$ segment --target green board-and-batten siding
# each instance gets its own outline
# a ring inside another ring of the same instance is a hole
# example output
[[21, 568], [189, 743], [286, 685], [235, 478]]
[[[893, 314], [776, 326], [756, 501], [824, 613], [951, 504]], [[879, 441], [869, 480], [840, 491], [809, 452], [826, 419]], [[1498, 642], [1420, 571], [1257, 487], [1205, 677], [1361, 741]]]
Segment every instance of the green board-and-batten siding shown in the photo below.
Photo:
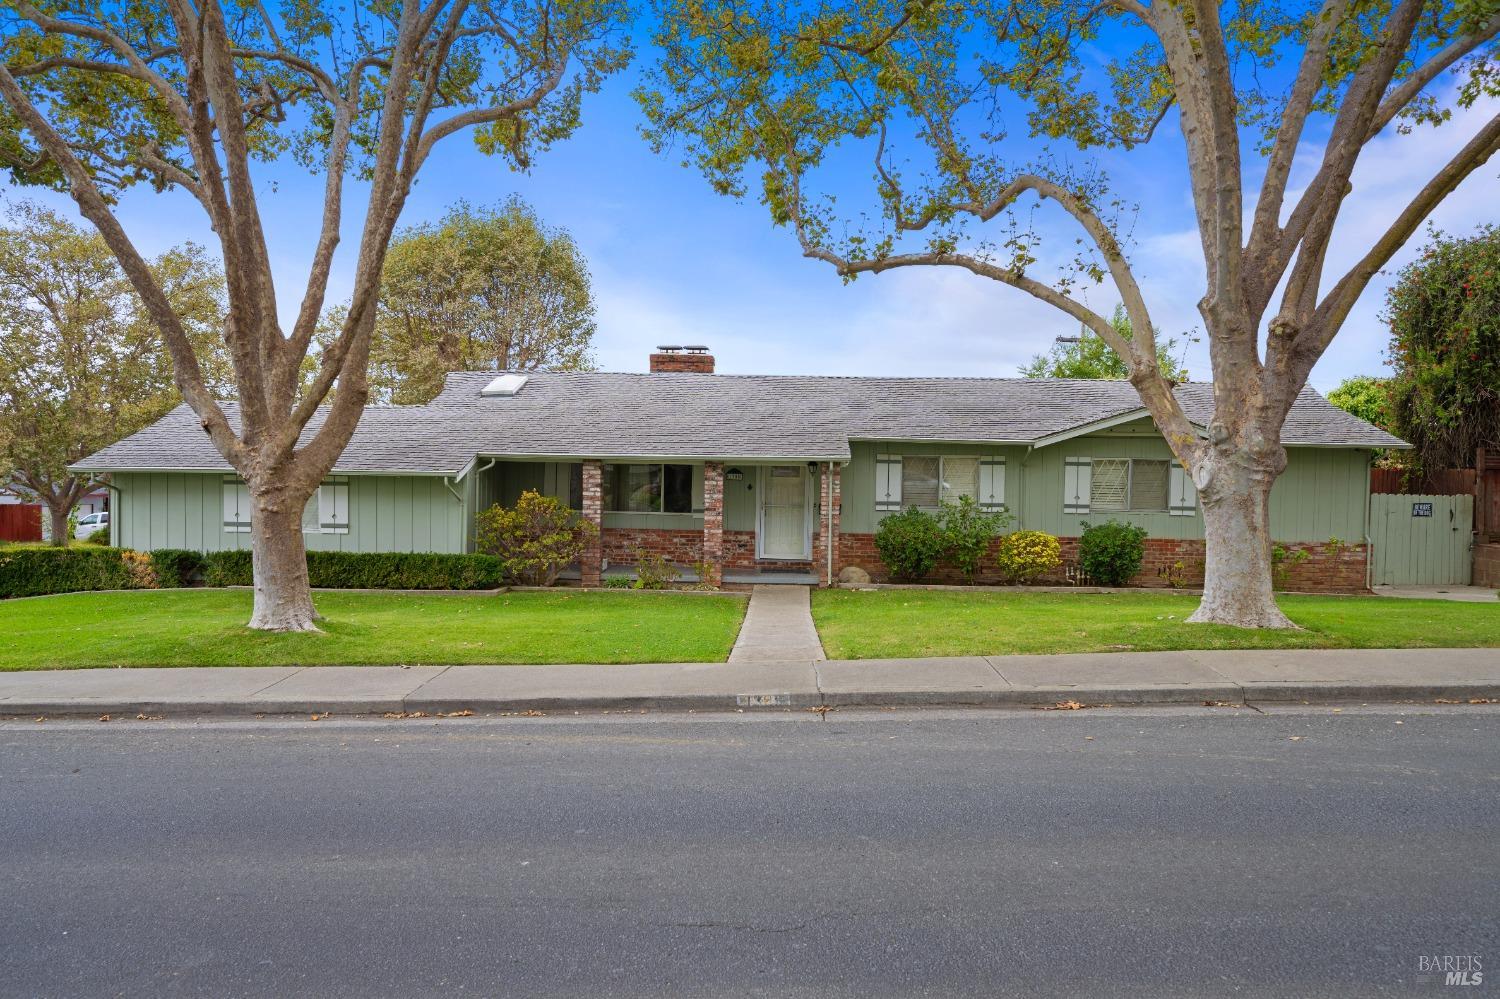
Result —
[[[465, 549], [466, 515], [451, 480], [422, 476], [349, 476], [349, 528], [346, 534], [318, 531], [316, 494], [304, 514], [304, 541], [311, 550], [461, 552]], [[223, 524], [223, 475], [198, 473], [118, 473], [114, 476], [116, 512], [113, 518], [114, 544], [134, 549], [177, 548], [207, 551], [250, 547], [249, 533], [225, 531]]]
[[[1152, 538], [1195, 539], [1204, 537], [1201, 511], [1183, 517], [1160, 512], [1063, 513], [1064, 463], [1070, 457], [1174, 460], [1161, 436], [1149, 436], [1128, 425], [1111, 432], [1089, 435], [1041, 448], [932, 443], [856, 442], [851, 445], [852, 459], [842, 474], [841, 530], [846, 533], [872, 533], [886, 514], [875, 510], [876, 456], [880, 454], [992, 456], [1005, 459], [1005, 503], [1018, 529], [1040, 530], [1059, 536], [1078, 536], [1083, 524], [1118, 520], [1142, 526]], [[1364, 538], [1369, 495], [1369, 452], [1357, 449], [1289, 447], [1287, 468], [1273, 488], [1271, 500], [1271, 526], [1273, 538], [1284, 541], [1325, 541], [1333, 537], [1352, 543]]]

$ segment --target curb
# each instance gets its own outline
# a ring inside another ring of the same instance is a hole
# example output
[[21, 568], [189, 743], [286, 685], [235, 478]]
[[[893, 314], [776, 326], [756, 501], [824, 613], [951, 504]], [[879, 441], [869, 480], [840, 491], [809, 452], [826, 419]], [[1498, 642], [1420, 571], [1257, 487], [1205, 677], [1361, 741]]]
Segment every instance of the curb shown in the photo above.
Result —
[[1178, 706], [1312, 703], [1385, 702], [1486, 699], [1500, 702], [1500, 682], [1354, 684], [1341, 682], [1076, 687], [1036, 687], [1001, 690], [929, 691], [768, 692], [741, 694], [649, 695], [436, 698], [413, 695], [401, 698], [337, 698], [213, 700], [89, 699], [15, 699], [0, 701], [0, 717], [15, 718], [146, 714], [165, 717], [244, 717], [333, 713], [337, 716], [367, 716], [420, 711], [430, 714], [472, 711], [477, 714], [582, 711], [735, 712], [787, 711], [868, 707], [997, 707], [1030, 708], [1073, 702], [1086, 706]]

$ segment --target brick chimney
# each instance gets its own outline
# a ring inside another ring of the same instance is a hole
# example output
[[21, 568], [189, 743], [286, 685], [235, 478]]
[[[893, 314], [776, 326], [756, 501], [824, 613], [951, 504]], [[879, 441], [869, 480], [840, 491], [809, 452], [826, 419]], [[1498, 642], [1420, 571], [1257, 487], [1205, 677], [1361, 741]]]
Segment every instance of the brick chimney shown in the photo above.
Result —
[[681, 346], [675, 345], [661, 345], [650, 356], [649, 370], [653, 373], [678, 372], [701, 373], [715, 373], [715, 360], [706, 346], [696, 345]]

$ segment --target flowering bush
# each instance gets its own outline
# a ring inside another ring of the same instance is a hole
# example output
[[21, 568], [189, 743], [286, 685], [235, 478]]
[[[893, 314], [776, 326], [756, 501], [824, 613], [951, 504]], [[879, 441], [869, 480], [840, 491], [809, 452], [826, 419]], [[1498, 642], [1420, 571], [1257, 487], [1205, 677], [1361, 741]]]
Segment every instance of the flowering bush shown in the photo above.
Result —
[[1383, 317], [1391, 328], [1390, 359], [1394, 374], [1389, 383], [1388, 407], [1394, 422], [1393, 431], [1413, 444], [1422, 470], [1428, 472], [1471, 465], [1477, 448], [1500, 442], [1500, 227], [1486, 225], [1470, 238], [1454, 238], [1435, 232], [1417, 260], [1403, 269], [1389, 291]]
[[1060, 543], [1056, 537], [1040, 531], [1024, 530], [1004, 536], [997, 547], [997, 565], [1002, 576], [1012, 583], [1021, 584], [1029, 583], [1062, 565]]

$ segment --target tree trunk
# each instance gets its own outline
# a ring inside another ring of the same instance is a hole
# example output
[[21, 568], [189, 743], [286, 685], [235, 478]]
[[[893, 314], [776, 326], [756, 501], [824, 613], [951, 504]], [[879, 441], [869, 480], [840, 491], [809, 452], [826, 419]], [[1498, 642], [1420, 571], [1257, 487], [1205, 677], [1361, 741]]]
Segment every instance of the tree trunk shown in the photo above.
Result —
[[56, 546], [66, 546], [73, 540], [70, 535], [69, 518], [71, 511], [71, 507], [59, 507], [48, 504], [48, 509], [50, 528], [49, 544]]
[[1269, 494], [1279, 470], [1252, 464], [1242, 450], [1232, 453], [1215, 452], [1205, 461], [1206, 486], [1200, 493], [1206, 548], [1204, 591], [1200, 606], [1186, 621], [1231, 625], [1240, 627], [1293, 629], [1298, 628], [1280, 609], [1274, 598], [1272, 581], [1272, 543], [1269, 526]]
[[285, 632], [303, 632], [318, 631], [316, 624], [319, 616], [313, 607], [301, 524], [302, 512], [301, 505], [288, 502], [283, 494], [270, 497], [253, 497], [251, 531], [253, 559], [254, 605], [249, 627], [258, 630]]

